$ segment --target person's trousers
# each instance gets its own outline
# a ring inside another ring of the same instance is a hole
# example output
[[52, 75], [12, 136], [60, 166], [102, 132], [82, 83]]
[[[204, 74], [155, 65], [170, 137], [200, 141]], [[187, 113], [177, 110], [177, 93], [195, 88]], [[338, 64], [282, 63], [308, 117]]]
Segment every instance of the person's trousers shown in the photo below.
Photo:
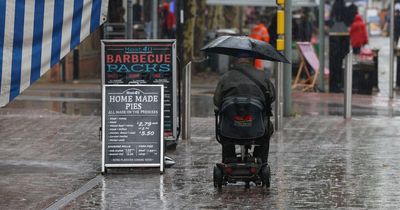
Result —
[[[256, 146], [254, 149], [253, 154], [254, 157], [259, 157], [263, 163], [267, 163], [268, 159], [269, 147], [269, 138], [267, 138], [264, 144]], [[223, 162], [225, 162], [229, 160], [236, 159], [235, 145], [233, 144], [225, 144], [221, 146], [223, 147], [222, 148]]]
[[356, 54], [360, 54], [361, 50], [361, 47], [353, 47], [353, 53]]

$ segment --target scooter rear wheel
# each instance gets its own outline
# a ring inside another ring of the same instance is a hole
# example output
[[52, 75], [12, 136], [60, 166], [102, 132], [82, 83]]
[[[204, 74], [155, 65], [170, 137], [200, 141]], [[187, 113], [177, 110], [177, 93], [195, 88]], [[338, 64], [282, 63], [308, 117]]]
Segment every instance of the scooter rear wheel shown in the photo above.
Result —
[[270, 169], [269, 165], [267, 165], [263, 167], [261, 171], [262, 184], [267, 188], [269, 188], [271, 183], [271, 178]]

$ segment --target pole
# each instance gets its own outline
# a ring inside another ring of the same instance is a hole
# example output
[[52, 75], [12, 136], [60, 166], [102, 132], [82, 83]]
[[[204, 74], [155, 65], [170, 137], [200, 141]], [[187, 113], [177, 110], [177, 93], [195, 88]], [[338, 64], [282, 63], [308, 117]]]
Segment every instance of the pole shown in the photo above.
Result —
[[126, 30], [126, 38], [128, 39], [132, 39], [132, 32], [133, 32], [132, 28], [133, 22], [132, 24], [133, 20], [133, 16], [132, 12], [133, 14], [132, 5], [132, 0], [127, 0], [127, 13]]
[[349, 119], [351, 118], [352, 106], [351, 108], [352, 100], [352, 74], [353, 70], [352, 69], [353, 53], [350, 49], [350, 51], [345, 58], [345, 62], [346, 68], [345, 67], [346, 73], [345, 71], [344, 86], [345, 93], [344, 102], [345, 106], [344, 107], [344, 117], [345, 119]]
[[283, 124], [283, 78], [284, 67], [283, 63], [281, 63], [279, 62], [276, 70], [277, 70], [275, 79], [276, 91], [275, 111], [275, 130], [278, 131], [282, 130]]
[[[286, 64], [285, 62], [284, 66], [283, 87], [283, 116], [290, 116], [292, 113], [292, 99], [291, 95], [292, 73], [292, 64]], [[285, 32], [284, 36], [285, 44], [285, 49], [284, 53], [287, 59], [290, 61], [292, 60], [292, 5], [292, 0], [286, 0], [285, 7]]]
[[62, 82], [66, 82], [66, 57], [68, 56], [66, 56], [61, 60], [60, 64], [61, 62], [61, 78]]
[[[282, 123], [283, 117], [283, 84], [284, 70], [284, 66], [282, 63], [278, 63], [278, 66], [275, 73], [276, 96], [275, 107], [275, 128], [276, 132], [281, 130], [283, 126], [283, 121]], [[278, 6], [277, 13], [277, 33], [278, 37], [276, 41], [276, 47], [278, 51], [283, 52], [285, 49], [285, 10], [284, 12], [285, 4], [285, 0], [277, 0], [276, 2]]]
[[[176, 36], [177, 40], [177, 52], [178, 58], [182, 64], [183, 60], [183, 48], [184, 50], [183, 43], [183, 37], [184, 19], [183, 0], [178, 0], [177, 2], [176, 9], [177, 7], [176, 13], [177, 11], [176, 16], [179, 18], [176, 24], [177, 26], [177, 32]], [[181, 68], [180, 66], [179, 68]]]
[[394, 0], [391, 0], [390, 5], [391, 3], [390, 10], [390, 61], [389, 66], [390, 64], [389, 73], [389, 98], [392, 99], [393, 99], [394, 92], [393, 94], [394, 72]]
[[190, 139], [191, 135], [191, 62], [190, 62], [185, 66], [184, 71], [184, 81], [183, 97], [184, 95], [183, 104], [183, 110], [182, 135], [182, 139], [186, 140]]
[[79, 56], [80, 58], [79, 54], [79, 50], [77, 46], [73, 51], [73, 80], [75, 81], [79, 79], [79, 62], [80, 64]]
[[325, 0], [320, 0], [319, 11], [319, 72], [320, 72], [319, 76], [318, 89], [322, 91], [323, 92], [325, 92], [324, 84], [325, 56], [325, 32], [324, 28], [325, 24], [324, 20], [325, 10]]
[[153, 31], [152, 29], [153, 34], [152, 32], [152, 37], [153, 39], [157, 39], [158, 37], [158, 0], [153, 0], [152, 3], [152, 25], [153, 23], [152, 27]]
[[243, 14], [244, 16], [243, 12], [244, 14], [243, 9], [243, 7], [239, 7], [239, 33], [242, 34], [243, 34]]

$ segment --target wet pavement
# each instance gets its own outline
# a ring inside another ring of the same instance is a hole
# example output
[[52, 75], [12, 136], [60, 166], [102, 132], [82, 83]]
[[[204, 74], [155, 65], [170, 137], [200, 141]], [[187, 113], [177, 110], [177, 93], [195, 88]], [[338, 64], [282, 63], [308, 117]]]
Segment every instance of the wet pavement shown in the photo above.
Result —
[[220, 147], [213, 138], [212, 119], [198, 118], [194, 119], [193, 128], [193, 138], [189, 141], [180, 143], [175, 152], [170, 153], [177, 161], [176, 166], [166, 170], [165, 174], [161, 176], [157, 173], [147, 173], [140, 170], [126, 174], [112, 174], [103, 178], [98, 187], [68, 205], [66, 209], [90, 209], [94, 208], [109, 209], [122, 209], [126, 208], [139, 209], [295, 209], [299, 208], [310, 209], [354, 208], [367, 209], [399, 209], [400, 203], [398, 199], [400, 193], [397, 189], [400, 184], [399, 171], [400, 173], [399, 136], [396, 127], [400, 122], [397, 118], [387, 123], [387, 118], [369, 118], [355, 119], [347, 122], [338, 117], [328, 118], [303, 117], [290, 119], [285, 125], [285, 131], [274, 137], [271, 142], [270, 161], [272, 172], [272, 185], [270, 189], [265, 189], [259, 186], [252, 186], [247, 190], [242, 183], [225, 186], [220, 192], [214, 188], [212, 182], [212, 171], [213, 163], [220, 161]]
[[[346, 121], [340, 117], [314, 116], [304, 116], [286, 119], [283, 132], [275, 134], [271, 141], [270, 158], [269, 162], [272, 170], [272, 185], [270, 189], [265, 189], [259, 186], [252, 186], [247, 190], [242, 183], [228, 185], [219, 191], [212, 186], [212, 168], [214, 163], [220, 161], [220, 147], [214, 139], [213, 118], [192, 118], [192, 138], [187, 141], [179, 141], [176, 151], [168, 151], [168, 155], [176, 159], [176, 165], [168, 169], [162, 176], [156, 170], [140, 169], [113, 172], [99, 179], [98, 185], [66, 205], [63, 209], [288, 209], [307, 208], [330, 209], [334, 208], [387, 209], [396, 209], [400, 207], [399, 196], [400, 179], [398, 175], [400, 171], [400, 148], [398, 128], [400, 118], [376, 117], [355, 117], [350, 121]], [[2, 171], [0, 175], [0, 209], [42, 209], [79, 188], [98, 174], [100, 169], [100, 143], [96, 132], [101, 119], [95, 116], [79, 117], [44, 112], [35, 114], [21, 113], [12, 114], [9, 109], [7, 114], [1, 114], [0, 159]]]
[[98, 138], [99, 117], [70, 116], [44, 110], [40, 111], [28, 109], [15, 109], [1, 108], [0, 114], [0, 209], [42, 209], [49, 206], [53, 202], [78, 188], [90, 179], [98, 174], [99, 166], [99, 152], [101, 148]]
[[343, 94], [307, 93], [293, 92], [294, 117], [285, 118], [283, 131], [274, 134], [271, 143], [269, 163], [272, 171], [271, 189], [253, 186], [246, 190], [243, 183], [226, 185], [219, 191], [212, 186], [212, 166], [221, 160], [220, 146], [215, 140], [212, 100], [213, 84], [206, 85], [194, 84], [192, 92], [192, 138], [187, 141], [179, 141], [176, 150], [167, 151], [167, 155], [175, 159], [176, 164], [162, 175], [155, 169], [116, 170], [105, 176], [100, 176], [101, 146], [98, 134], [101, 110], [101, 92], [99, 84], [37, 84], [27, 90], [13, 102], [0, 110], [0, 193], [0, 209], [43, 209], [49, 207], [68, 209], [334, 209], [400, 209], [400, 183], [400, 145], [398, 128], [400, 124], [400, 99], [389, 100], [385, 86], [387, 72], [383, 69], [380, 73], [380, 92], [369, 95], [353, 95], [353, 119], [343, 120]]

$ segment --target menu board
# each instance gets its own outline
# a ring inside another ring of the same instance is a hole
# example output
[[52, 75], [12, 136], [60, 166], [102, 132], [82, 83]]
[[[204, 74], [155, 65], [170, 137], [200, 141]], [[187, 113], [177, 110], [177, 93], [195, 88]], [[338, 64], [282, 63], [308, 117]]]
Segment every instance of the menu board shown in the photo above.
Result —
[[103, 62], [103, 84], [107, 85], [114, 84], [160, 84], [164, 86], [164, 137], [177, 136], [177, 101], [176, 97], [177, 93], [176, 80], [176, 47], [175, 40], [102, 40]]
[[106, 85], [103, 97], [103, 160], [106, 167], [141, 166], [161, 166], [163, 162], [163, 91], [162, 85]]

